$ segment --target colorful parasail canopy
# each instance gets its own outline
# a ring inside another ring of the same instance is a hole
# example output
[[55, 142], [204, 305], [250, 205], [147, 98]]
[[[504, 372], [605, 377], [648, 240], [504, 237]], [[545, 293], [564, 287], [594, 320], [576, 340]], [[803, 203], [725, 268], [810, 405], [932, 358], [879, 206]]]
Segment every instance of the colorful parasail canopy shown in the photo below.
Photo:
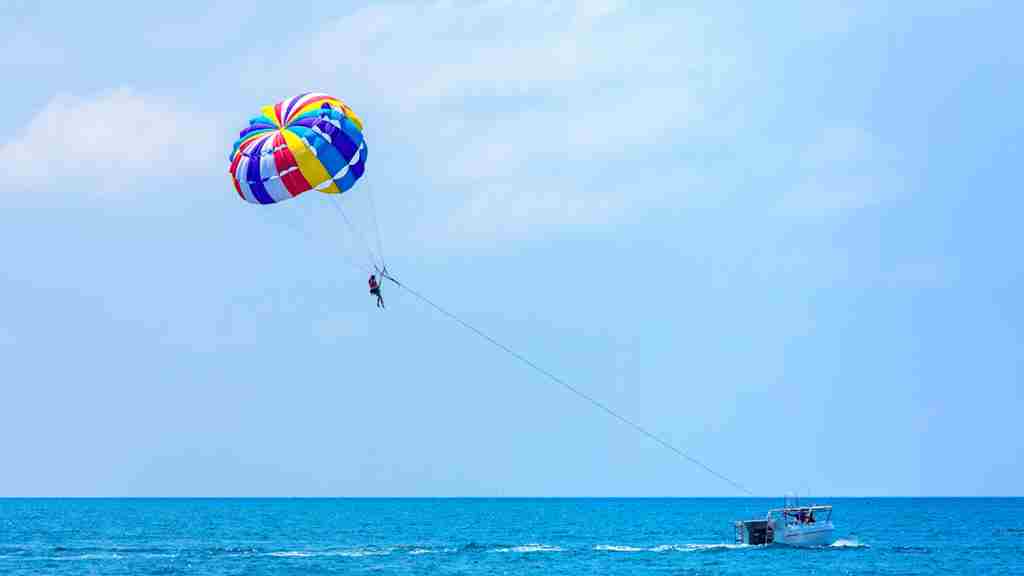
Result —
[[305, 93], [262, 108], [262, 114], [251, 119], [248, 127], [241, 131], [231, 153], [230, 172], [236, 192], [246, 201], [259, 204], [274, 204], [311, 190], [327, 193], [341, 193], [349, 190], [364, 173], [367, 150], [359, 117], [341, 100], [323, 93]]

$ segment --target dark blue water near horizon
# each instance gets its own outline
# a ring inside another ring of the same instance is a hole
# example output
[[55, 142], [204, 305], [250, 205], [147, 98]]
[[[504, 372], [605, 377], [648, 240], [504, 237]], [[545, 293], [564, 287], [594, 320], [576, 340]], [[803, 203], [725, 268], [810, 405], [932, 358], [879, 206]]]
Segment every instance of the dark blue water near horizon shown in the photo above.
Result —
[[819, 498], [814, 501], [835, 505], [836, 545], [813, 549], [735, 545], [732, 521], [757, 517], [781, 503], [776, 499], [730, 498], [520, 498], [486, 499], [435, 498], [327, 499], [210, 499], [0, 499], [0, 574], [20, 575], [331, 574], [524, 574], [770, 574], [777, 575], [838, 574], [914, 575], [947, 574], [1024, 574], [1024, 498]]

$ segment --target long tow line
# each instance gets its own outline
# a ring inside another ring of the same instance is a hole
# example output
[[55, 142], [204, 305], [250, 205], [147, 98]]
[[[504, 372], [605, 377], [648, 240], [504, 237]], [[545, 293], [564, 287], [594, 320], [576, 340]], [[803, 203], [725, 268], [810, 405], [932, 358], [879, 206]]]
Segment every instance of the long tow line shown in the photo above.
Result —
[[381, 275], [408, 293], [475, 334], [479, 337], [551, 381], [563, 387], [591, 404], [682, 458], [701, 468], [710, 474], [724, 481], [745, 494], [752, 496], [755, 494], [744, 486], [710, 467], [642, 426], [613, 410], [603, 403], [558, 377], [521, 354], [510, 348], [413, 289], [400, 282], [388, 273], [386, 268], [379, 271]]

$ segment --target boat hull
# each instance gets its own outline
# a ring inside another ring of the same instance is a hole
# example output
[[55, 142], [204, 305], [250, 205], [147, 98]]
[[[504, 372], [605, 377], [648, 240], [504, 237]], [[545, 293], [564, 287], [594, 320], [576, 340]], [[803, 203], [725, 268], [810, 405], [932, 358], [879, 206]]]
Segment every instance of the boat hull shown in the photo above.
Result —
[[810, 525], [791, 525], [778, 526], [778, 522], [774, 527], [774, 543], [802, 547], [825, 546], [834, 543], [834, 526], [829, 522]]

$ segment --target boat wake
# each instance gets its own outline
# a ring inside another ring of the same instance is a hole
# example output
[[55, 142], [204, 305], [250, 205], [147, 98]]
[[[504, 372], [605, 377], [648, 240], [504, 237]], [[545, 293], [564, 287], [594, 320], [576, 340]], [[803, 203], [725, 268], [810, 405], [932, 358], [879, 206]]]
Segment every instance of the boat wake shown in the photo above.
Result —
[[[296, 559], [318, 557], [346, 557], [355, 558], [371, 556], [383, 556], [397, 554], [419, 555], [444, 553], [467, 554], [490, 553], [525, 554], [542, 553], [557, 553], [570, 551], [570, 549], [562, 546], [540, 543], [529, 543], [517, 545], [507, 544], [486, 544], [470, 543], [459, 547], [433, 547], [422, 545], [403, 545], [379, 548], [375, 547], [316, 550], [282, 550], [267, 552], [262, 555], [285, 559]], [[664, 544], [649, 546], [636, 546], [609, 544], [601, 544], [590, 547], [591, 551], [605, 553], [654, 553], [658, 554], [674, 552], [708, 552], [756, 548], [745, 544], [725, 544], [688, 543], [690, 544]]]
[[[6, 549], [0, 558], [94, 561], [169, 558], [208, 558], [212, 556], [273, 558], [283, 561], [296, 561], [334, 558], [339, 560], [404, 555], [414, 556], [431, 555], [522, 554], [592, 553], [599, 555], [666, 554], [675, 553], [710, 553], [740, 550], [765, 550], [765, 546], [725, 543], [687, 543], [636, 545], [606, 543], [578, 547], [534, 542], [521, 544], [471, 542], [460, 546], [431, 545], [424, 543], [378, 546], [374, 545], [345, 547], [260, 549], [249, 547], [222, 547], [200, 550], [135, 549], [122, 547], [76, 548], [57, 547], [51, 550], [40, 550], [38, 554], [31, 550]], [[854, 539], [841, 539], [822, 549], [861, 549], [869, 546]]]
[[594, 546], [592, 550], [600, 552], [634, 553], [698, 552], [733, 550], [752, 548], [752, 546], [745, 544], [728, 544], [724, 543], [716, 544], [665, 544], [649, 547], [641, 547], [603, 544]]
[[494, 549], [497, 552], [509, 552], [522, 553], [545, 552], [562, 552], [565, 550], [558, 546], [554, 546], [542, 544], [525, 544], [525, 545]]
[[871, 547], [868, 544], [862, 543], [855, 539], [839, 539], [830, 545], [829, 548], [846, 549], [852, 549], [867, 548]]

